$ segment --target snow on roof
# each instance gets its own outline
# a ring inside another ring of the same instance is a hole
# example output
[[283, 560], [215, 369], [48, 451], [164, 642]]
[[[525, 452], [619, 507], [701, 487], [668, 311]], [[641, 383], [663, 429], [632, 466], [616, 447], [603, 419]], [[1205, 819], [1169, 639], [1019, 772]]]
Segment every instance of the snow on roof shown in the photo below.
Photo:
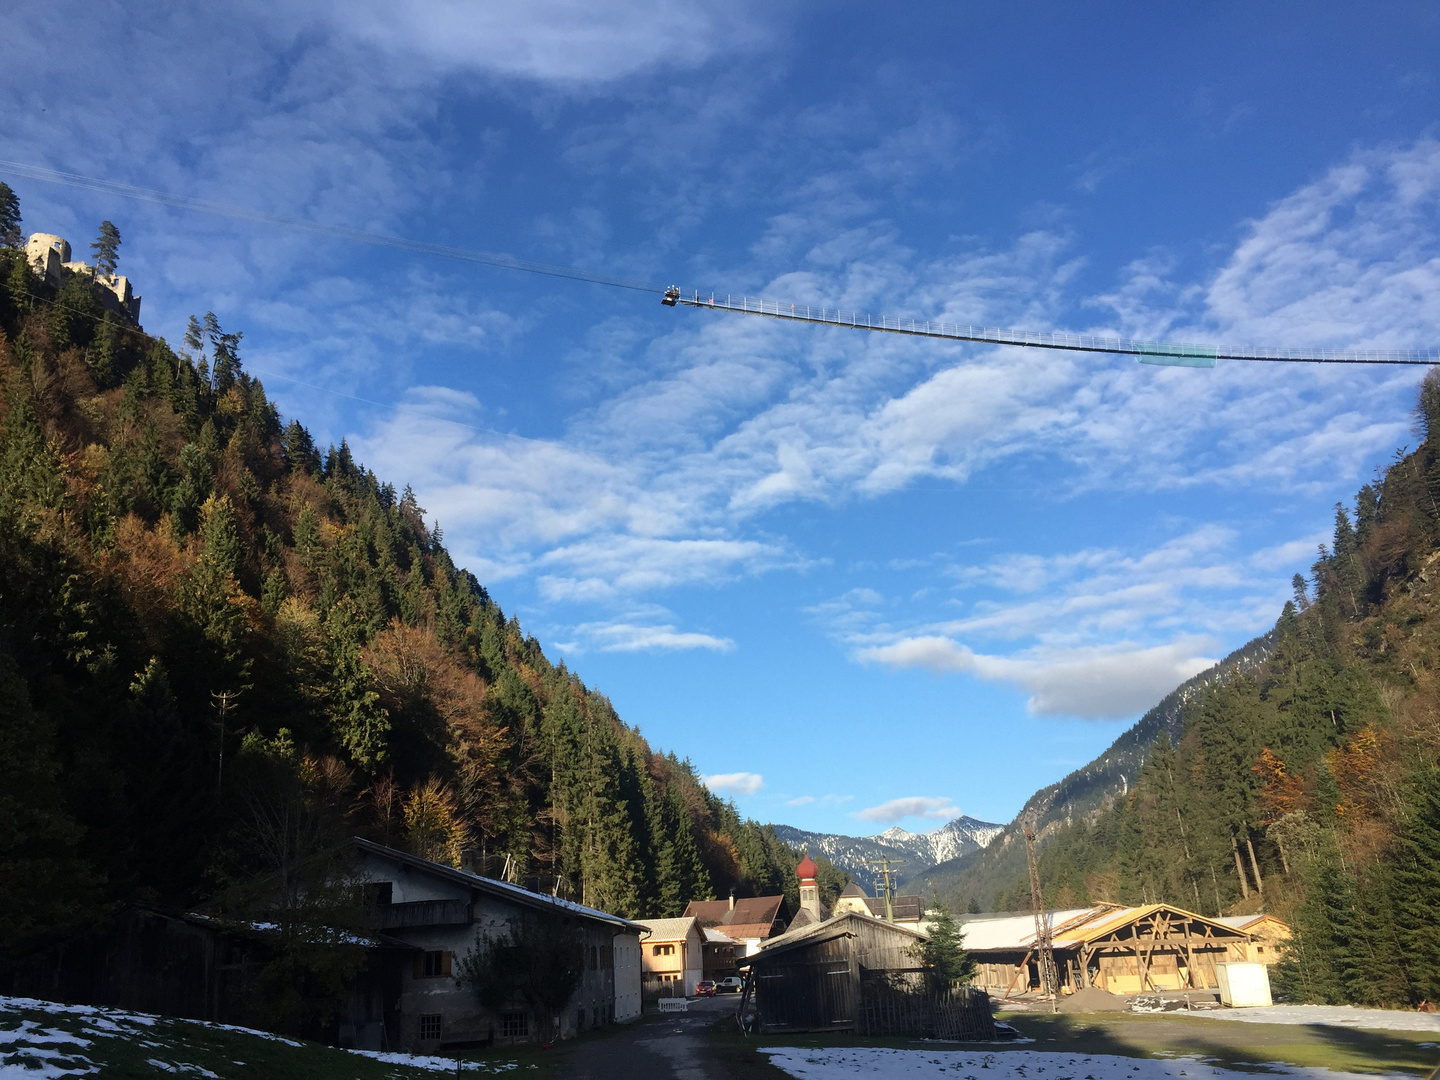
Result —
[[[1247, 924], [1265, 916], [1210, 918], [1161, 905], [1124, 906], [1101, 904], [1091, 908], [1051, 911], [1044, 913], [1052, 932], [1052, 943], [1057, 948], [1074, 948], [1109, 933], [1126, 924], [1164, 909], [1178, 913], [1187, 918], [1243, 932]], [[967, 918], [960, 925], [964, 947], [971, 951], [1019, 951], [1031, 948], [1035, 940], [1035, 915], [1026, 913], [987, 918], [982, 916]]]
[[[1010, 950], [1030, 948], [1035, 939], [1035, 919], [1033, 913], [998, 917], [966, 919], [960, 926], [963, 936], [962, 943], [966, 950]], [[1115, 909], [1082, 908], [1046, 912], [1047, 921], [1052, 930], [1084, 915]]]
[[726, 934], [715, 928], [702, 928], [702, 933], [705, 941], [709, 943], [724, 944], [736, 944], [735, 940]]
[[695, 917], [682, 917], [678, 918], [635, 920], [642, 929], [642, 939], [648, 941], [679, 941], [688, 937], [696, 922]]
[[1211, 921], [1237, 929], [1243, 929], [1257, 922], [1268, 920], [1279, 922], [1275, 917], [1267, 913], [1258, 913], [1256, 914], [1212, 917]]

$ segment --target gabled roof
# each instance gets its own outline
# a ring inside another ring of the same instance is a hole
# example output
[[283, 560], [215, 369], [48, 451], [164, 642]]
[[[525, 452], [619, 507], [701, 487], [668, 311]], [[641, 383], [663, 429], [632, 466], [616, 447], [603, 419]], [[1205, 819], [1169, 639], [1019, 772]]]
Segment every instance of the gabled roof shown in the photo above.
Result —
[[696, 918], [702, 927], [716, 926], [732, 938], [768, 938], [778, 917], [784, 896], [739, 899], [735, 900], [732, 911], [728, 900], [702, 901], [690, 901], [683, 916]]
[[[1243, 929], [1169, 905], [1156, 904], [1127, 907], [1102, 903], [1092, 908], [1051, 911], [1044, 913], [1051, 930], [1053, 947], [1060, 949], [1076, 948], [1104, 937], [1124, 926], [1163, 911], [1171, 913], [1183, 919], [1207, 924], [1221, 931], [1223, 936], [1248, 936]], [[969, 952], [993, 951], [1006, 952], [1029, 950], [1035, 943], [1035, 922], [1033, 914], [995, 916], [970, 916], [961, 921], [962, 945]]]
[[741, 966], [767, 962], [794, 949], [830, 940], [834, 938], [855, 934], [857, 924], [871, 924], [917, 941], [925, 941], [926, 935], [912, 928], [892, 923], [853, 911], [847, 911], [830, 919], [796, 930], [788, 931], [763, 945], [759, 951], [742, 962]]
[[696, 929], [696, 921], [693, 916], [680, 918], [636, 920], [636, 924], [643, 928], [642, 941], [681, 941], [687, 938], [692, 930]]
[[568, 901], [532, 892], [517, 885], [488, 878], [357, 837], [352, 837], [352, 841], [359, 851], [392, 860], [402, 865], [460, 884], [478, 892], [514, 903], [522, 907], [551, 914], [587, 919], [600, 922], [624, 932], [641, 933], [642, 927], [638, 924], [615, 915]]
[[1249, 915], [1229, 916], [1220, 916], [1210, 920], [1236, 929], [1250, 930], [1262, 923], [1271, 923], [1288, 931], [1290, 926], [1282, 920], [1272, 914], [1263, 912]]
[[814, 925], [824, 920], [816, 918], [807, 908], [801, 908], [790, 922], [785, 932], [787, 934], [809, 926]]
[[845, 886], [838, 896], [843, 897], [852, 897], [867, 898], [867, 895], [862, 887], [855, 882], [851, 882]]

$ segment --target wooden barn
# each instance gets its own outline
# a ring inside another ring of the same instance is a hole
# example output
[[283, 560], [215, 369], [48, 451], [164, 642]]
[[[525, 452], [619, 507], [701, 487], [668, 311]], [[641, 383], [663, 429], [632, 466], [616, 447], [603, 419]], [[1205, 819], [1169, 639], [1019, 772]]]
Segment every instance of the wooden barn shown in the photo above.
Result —
[[1251, 915], [1219, 917], [1215, 921], [1242, 930], [1251, 936], [1247, 960], [1272, 965], [1279, 961], [1284, 943], [1292, 936], [1289, 926], [1273, 915], [1264, 912]]
[[[1047, 912], [1061, 992], [1068, 993], [1083, 987], [1096, 987], [1119, 995], [1165, 990], [1218, 989], [1217, 962], [1253, 960], [1257, 931], [1162, 904], [1127, 907], [1106, 904], [1090, 908]], [[975, 984], [1005, 997], [1027, 993], [1040, 986], [1033, 913], [998, 916], [962, 916], [963, 944], [979, 964]]]
[[921, 962], [916, 955], [923, 933], [857, 912], [847, 912], [781, 936], [741, 963], [748, 975], [739, 1013], [744, 1016], [752, 999], [756, 1007], [756, 1028], [763, 1034], [809, 1031], [853, 1030], [863, 1034], [935, 1034], [942, 1029], [945, 1037], [987, 1037], [994, 1034], [987, 995], [963, 990], [937, 998], [924, 992]]

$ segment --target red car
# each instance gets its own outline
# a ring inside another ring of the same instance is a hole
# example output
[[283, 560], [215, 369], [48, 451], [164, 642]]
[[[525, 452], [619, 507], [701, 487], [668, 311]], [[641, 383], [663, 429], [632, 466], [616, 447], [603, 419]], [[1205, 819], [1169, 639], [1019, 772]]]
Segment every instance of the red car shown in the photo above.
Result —
[[697, 997], [715, 996], [717, 991], [715, 981], [706, 979], [697, 983], [695, 993]]

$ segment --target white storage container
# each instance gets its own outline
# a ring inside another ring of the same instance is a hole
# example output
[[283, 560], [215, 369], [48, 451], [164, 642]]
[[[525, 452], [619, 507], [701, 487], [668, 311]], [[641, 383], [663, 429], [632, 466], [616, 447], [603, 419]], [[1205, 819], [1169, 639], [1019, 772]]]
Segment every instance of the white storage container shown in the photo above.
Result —
[[1216, 964], [1222, 1005], [1233, 1007], [1255, 1007], [1270, 1006], [1272, 1001], [1266, 965], [1256, 962], [1224, 962]]

